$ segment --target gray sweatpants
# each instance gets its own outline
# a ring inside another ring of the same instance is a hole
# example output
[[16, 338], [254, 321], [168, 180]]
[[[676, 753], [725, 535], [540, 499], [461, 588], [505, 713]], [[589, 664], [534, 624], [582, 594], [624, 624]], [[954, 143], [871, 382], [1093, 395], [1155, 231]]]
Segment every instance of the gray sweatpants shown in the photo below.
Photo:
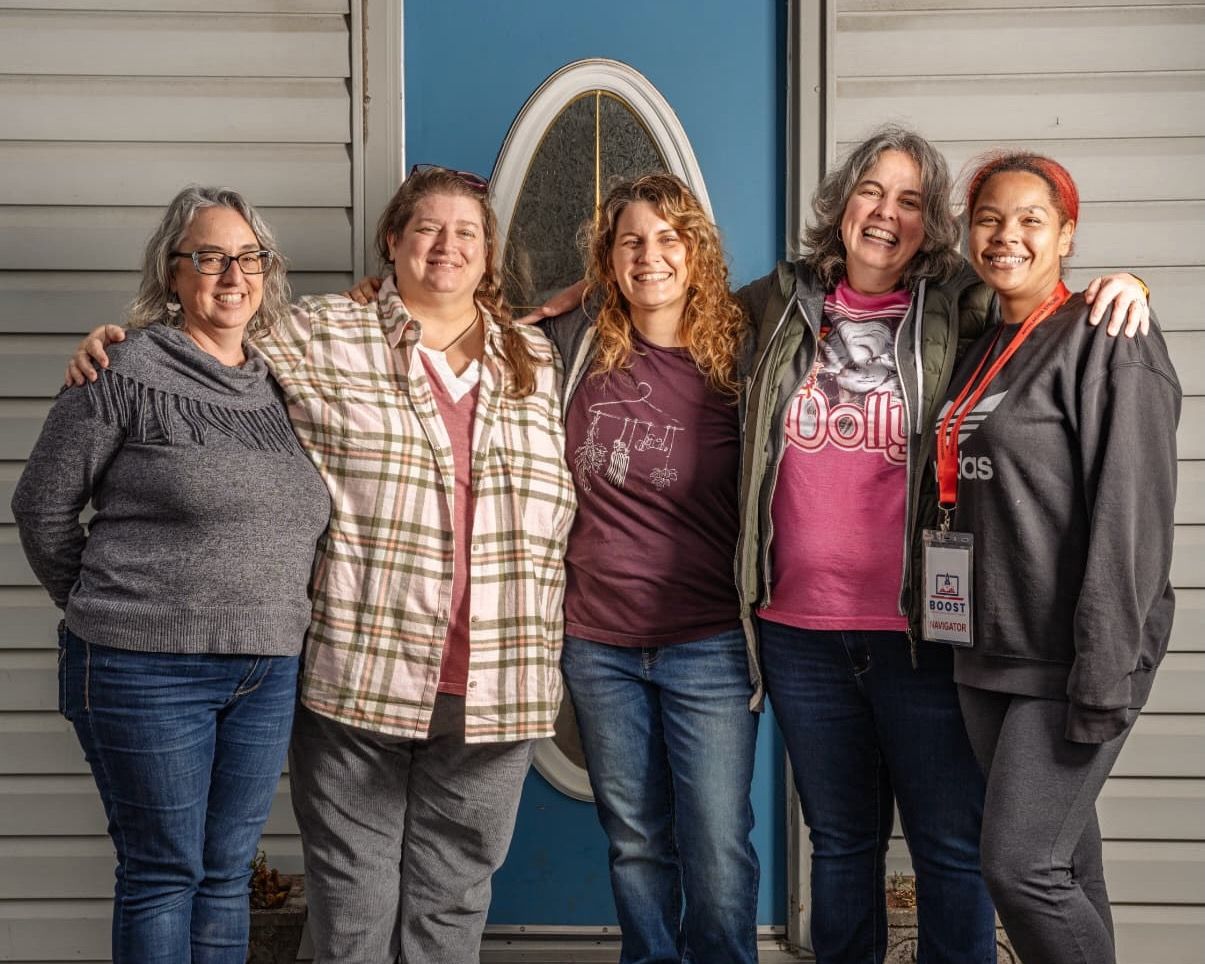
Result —
[[464, 744], [464, 699], [440, 694], [428, 740], [401, 739], [340, 724], [299, 706], [289, 755], [292, 799], [302, 836], [310, 926], [317, 964], [468, 964], [477, 960], [491, 894], [491, 878], [506, 856], [533, 747], [532, 741]]
[[1103, 745], [1070, 742], [1063, 736], [1068, 703], [959, 686], [959, 697], [969, 738], [987, 782], [981, 841], [982, 872], [1000, 918], [1021, 960], [1028, 964], [1115, 964], [1113, 925], [1104, 879], [1100, 830], [1094, 805], [1132, 726]]

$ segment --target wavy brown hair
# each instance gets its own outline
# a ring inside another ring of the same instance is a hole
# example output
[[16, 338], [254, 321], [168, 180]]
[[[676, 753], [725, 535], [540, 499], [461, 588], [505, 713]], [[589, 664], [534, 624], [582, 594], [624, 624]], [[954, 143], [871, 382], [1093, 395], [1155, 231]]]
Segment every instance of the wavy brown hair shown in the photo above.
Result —
[[468, 180], [458, 172], [440, 167], [427, 167], [408, 176], [380, 215], [375, 236], [375, 249], [387, 273], [392, 273], [392, 262], [389, 250], [391, 237], [400, 234], [413, 216], [416, 206], [424, 197], [435, 194], [468, 197], [480, 203], [485, 245], [485, 270], [474, 294], [475, 299], [500, 327], [502, 336], [501, 355], [509, 377], [507, 391], [511, 397], [523, 397], [535, 391], [535, 359], [525, 338], [515, 326], [503, 291], [497, 218], [481, 186]]
[[928, 141], [913, 131], [898, 126], [884, 126], [852, 149], [841, 165], [826, 175], [812, 198], [813, 218], [806, 227], [804, 239], [807, 250], [802, 259], [814, 272], [826, 289], [831, 290], [846, 276], [846, 249], [840, 237], [841, 222], [846, 206], [857, 187], [885, 150], [893, 150], [907, 154], [915, 163], [920, 173], [924, 239], [919, 250], [905, 268], [899, 284], [913, 288], [920, 279], [935, 281], [947, 280], [959, 270], [963, 261], [957, 249], [960, 235], [959, 225], [951, 210], [951, 179], [945, 159]]
[[629, 306], [618, 285], [611, 262], [620, 215], [629, 204], [646, 201], [675, 230], [685, 245], [688, 276], [688, 293], [678, 333], [699, 369], [713, 389], [736, 396], [741, 386], [738, 370], [739, 353], [748, 328], [743, 309], [729, 291], [728, 270], [718, 231], [688, 186], [673, 174], [655, 173], [620, 182], [607, 195], [586, 245], [586, 303], [596, 298], [601, 302], [595, 322], [598, 351], [595, 372], [601, 374], [628, 367], [633, 346], [632, 323]]

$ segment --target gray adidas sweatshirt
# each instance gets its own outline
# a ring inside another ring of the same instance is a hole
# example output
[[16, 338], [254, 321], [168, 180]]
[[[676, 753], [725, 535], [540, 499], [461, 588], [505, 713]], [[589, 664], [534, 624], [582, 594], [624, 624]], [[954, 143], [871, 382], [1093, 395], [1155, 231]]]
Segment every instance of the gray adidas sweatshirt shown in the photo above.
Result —
[[[328, 522], [330, 503], [325, 485], [293, 434], [281, 396], [263, 361], [254, 358], [238, 369], [222, 365], [178, 330], [153, 325], [108, 348], [112, 364], [92, 385], [64, 390], [56, 400], [14, 493], [12, 508], [29, 564], [77, 636], [95, 644], [151, 652], [289, 655], [299, 653], [311, 613], [307, 590], [316, 545]], [[90, 500], [96, 511], [85, 530], [78, 517]]]

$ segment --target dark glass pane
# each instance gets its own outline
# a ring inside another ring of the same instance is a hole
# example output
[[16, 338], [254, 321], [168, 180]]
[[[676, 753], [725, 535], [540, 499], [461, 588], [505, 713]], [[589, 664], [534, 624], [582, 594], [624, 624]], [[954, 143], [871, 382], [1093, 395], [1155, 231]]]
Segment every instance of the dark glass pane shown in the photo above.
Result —
[[[624, 102], [607, 94], [599, 97], [592, 91], [568, 105], [550, 126], [529, 165], [511, 221], [504, 256], [507, 300], [518, 310], [541, 304], [553, 293], [581, 278], [583, 273], [579, 235], [593, 216], [596, 196], [596, 175], [601, 173], [603, 192], [612, 180], [666, 167], [647, 131]], [[602, 145], [598, 172], [595, 154], [596, 109]]]
[[643, 125], [624, 101], [609, 95], [603, 95], [600, 100], [600, 111], [602, 194], [604, 198], [609, 187], [617, 181], [650, 172], [666, 170], [666, 164], [657, 147]]

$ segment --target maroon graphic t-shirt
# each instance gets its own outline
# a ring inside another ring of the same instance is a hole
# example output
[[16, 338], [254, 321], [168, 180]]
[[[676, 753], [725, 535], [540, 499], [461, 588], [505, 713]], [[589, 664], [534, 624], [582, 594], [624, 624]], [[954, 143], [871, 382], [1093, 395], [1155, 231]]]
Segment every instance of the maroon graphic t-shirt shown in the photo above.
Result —
[[731, 398], [711, 390], [687, 350], [656, 347], [635, 335], [630, 369], [584, 377], [570, 404], [566, 424], [566, 454], [576, 485], [579, 507], [567, 550], [566, 634], [612, 645], [650, 647], [696, 640], [740, 626], [733, 566], [738, 522], [737, 495], [739, 449], [737, 408]]

